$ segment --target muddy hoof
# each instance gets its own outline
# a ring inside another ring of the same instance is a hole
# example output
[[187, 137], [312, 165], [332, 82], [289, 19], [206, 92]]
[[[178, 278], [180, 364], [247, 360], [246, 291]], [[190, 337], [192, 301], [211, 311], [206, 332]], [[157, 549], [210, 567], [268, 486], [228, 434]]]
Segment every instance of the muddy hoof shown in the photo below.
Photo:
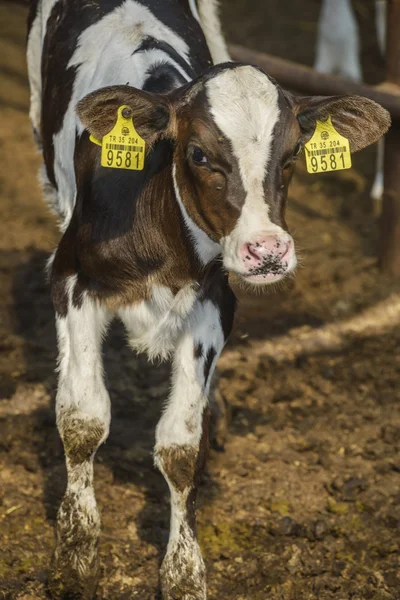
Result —
[[200, 584], [195, 584], [189, 580], [182, 580], [174, 583], [161, 578], [162, 600], [206, 600], [206, 592], [205, 587]]
[[162, 595], [163, 600], [206, 600], [206, 576], [204, 563], [198, 546], [195, 542], [192, 547], [187, 546], [188, 554], [181, 552], [183, 546], [175, 548], [176, 550], [166, 555], [162, 564], [160, 571], [160, 576]]
[[91, 600], [94, 598], [100, 574], [99, 559], [96, 557], [91, 565], [85, 569], [83, 573], [73, 567], [65, 561], [53, 559], [53, 564], [49, 575], [48, 586], [49, 593], [54, 600]]

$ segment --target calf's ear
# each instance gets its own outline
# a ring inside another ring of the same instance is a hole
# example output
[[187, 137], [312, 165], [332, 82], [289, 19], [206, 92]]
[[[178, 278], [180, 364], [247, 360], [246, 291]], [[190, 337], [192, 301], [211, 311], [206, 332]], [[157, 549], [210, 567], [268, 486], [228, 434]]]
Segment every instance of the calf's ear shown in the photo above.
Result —
[[330, 97], [294, 97], [289, 95], [288, 99], [297, 118], [306, 143], [311, 138], [315, 130], [316, 121], [326, 121], [330, 115], [335, 129], [350, 142], [350, 151], [355, 152], [377, 141], [389, 128], [391, 121], [389, 113], [382, 107], [373, 101], [364, 97], [354, 95]]
[[113, 128], [117, 120], [118, 108], [123, 105], [129, 106], [132, 110], [132, 117], [134, 125], [139, 134], [150, 144], [161, 134], [166, 134], [171, 127], [171, 109], [166, 97], [150, 93], [128, 86], [111, 86], [99, 89], [87, 95], [77, 103], [76, 109], [78, 116], [85, 127], [95, 138], [101, 139]]

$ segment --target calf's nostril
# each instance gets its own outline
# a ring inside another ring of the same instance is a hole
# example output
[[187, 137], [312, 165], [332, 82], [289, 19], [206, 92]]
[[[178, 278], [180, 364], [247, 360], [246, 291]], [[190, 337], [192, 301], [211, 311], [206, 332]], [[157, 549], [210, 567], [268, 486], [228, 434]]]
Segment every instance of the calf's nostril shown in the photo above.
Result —
[[262, 244], [258, 242], [254, 243], [256, 244], [248, 243], [247, 246], [247, 253], [246, 258], [248, 258], [248, 260], [255, 259], [259, 261], [261, 260], [262, 256]]
[[290, 240], [281, 244], [279, 249], [280, 251], [281, 259], [285, 258], [289, 252], [291, 247], [291, 242]]

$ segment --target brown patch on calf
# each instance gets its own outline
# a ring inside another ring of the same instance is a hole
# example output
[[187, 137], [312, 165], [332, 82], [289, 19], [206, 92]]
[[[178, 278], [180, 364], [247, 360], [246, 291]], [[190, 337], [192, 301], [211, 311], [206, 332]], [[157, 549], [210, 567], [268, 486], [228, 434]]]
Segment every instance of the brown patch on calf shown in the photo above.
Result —
[[168, 448], [163, 448], [157, 451], [157, 457], [166, 476], [177, 491], [182, 493], [188, 488], [193, 487], [198, 455], [198, 449], [189, 445], [174, 445]]
[[[192, 101], [180, 107], [177, 112], [177, 141], [174, 159], [176, 166], [176, 176], [183, 203], [191, 219], [213, 240], [217, 242], [233, 230], [236, 224], [246, 197], [240, 175], [238, 162], [232, 151], [230, 142], [218, 128], [210, 112], [206, 92], [203, 90], [196, 94]], [[198, 165], [191, 159], [191, 149], [195, 146], [200, 147], [209, 160], [209, 166]]]
[[157, 459], [160, 464], [165, 475], [177, 491], [182, 493], [189, 488], [197, 486], [198, 482], [197, 478], [199, 474], [204, 467], [208, 449], [208, 439], [209, 409], [205, 408], [203, 412], [202, 433], [199, 448], [189, 445], [179, 445], [175, 444], [170, 447], [165, 447], [157, 450]]
[[81, 463], [89, 459], [96, 450], [106, 435], [106, 431], [103, 423], [99, 418], [83, 419], [75, 409], [69, 409], [62, 414], [58, 420], [58, 428], [63, 442], [65, 453], [72, 465]]
[[283, 93], [279, 90], [278, 102], [280, 113], [279, 118], [274, 128], [269, 161], [266, 175], [264, 179], [264, 190], [266, 202], [269, 208], [269, 218], [271, 222], [279, 226], [287, 232], [288, 228], [285, 219], [285, 212], [289, 185], [294, 169], [294, 151], [297, 143], [301, 136], [300, 126], [291, 109]]
[[[131, 305], [151, 298], [153, 285], [162, 285], [170, 288], [174, 294], [188, 284], [201, 278], [202, 268], [196, 255], [174, 195], [170, 160], [162, 144], [157, 152], [157, 144], [147, 160], [141, 187], [135, 186], [135, 174], [123, 173], [123, 191], [131, 216], [118, 214], [118, 202], [113, 193], [122, 175], [110, 169], [104, 169], [99, 166], [99, 151], [85, 133], [78, 142], [75, 163], [78, 193], [77, 202], [72, 219], [59, 244], [51, 270], [52, 297], [57, 313], [64, 317], [68, 309], [68, 297], [66, 293], [66, 279], [75, 273], [78, 277], [73, 296], [74, 305], [79, 307], [84, 291], [113, 310], [125, 305]], [[96, 184], [99, 188], [95, 194], [92, 188]], [[106, 186], [102, 193], [102, 176]]]

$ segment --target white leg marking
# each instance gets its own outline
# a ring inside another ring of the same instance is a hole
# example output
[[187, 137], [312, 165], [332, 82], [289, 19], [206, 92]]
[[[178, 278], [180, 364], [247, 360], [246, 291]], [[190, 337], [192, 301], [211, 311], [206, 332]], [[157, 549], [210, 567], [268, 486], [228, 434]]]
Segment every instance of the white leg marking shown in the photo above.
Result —
[[59, 365], [59, 380], [57, 398], [57, 418], [62, 418], [62, 413], [70, 409], [79, 411], [86, 418], [99, 418], [108, 428], [110, 417], [110, 404], [109, 397], [104, 385], [101, 346], [103, 336], [111, 319], [111, 315], [89, 297], [84, 296], [82, 304], [79, 308], [75, 307], [71, 300], [72, 292], [76, 279], [71, 277], [69, 294], [70, 300], [67, 317], [57, 319], [57, 330], [60, 356]]

